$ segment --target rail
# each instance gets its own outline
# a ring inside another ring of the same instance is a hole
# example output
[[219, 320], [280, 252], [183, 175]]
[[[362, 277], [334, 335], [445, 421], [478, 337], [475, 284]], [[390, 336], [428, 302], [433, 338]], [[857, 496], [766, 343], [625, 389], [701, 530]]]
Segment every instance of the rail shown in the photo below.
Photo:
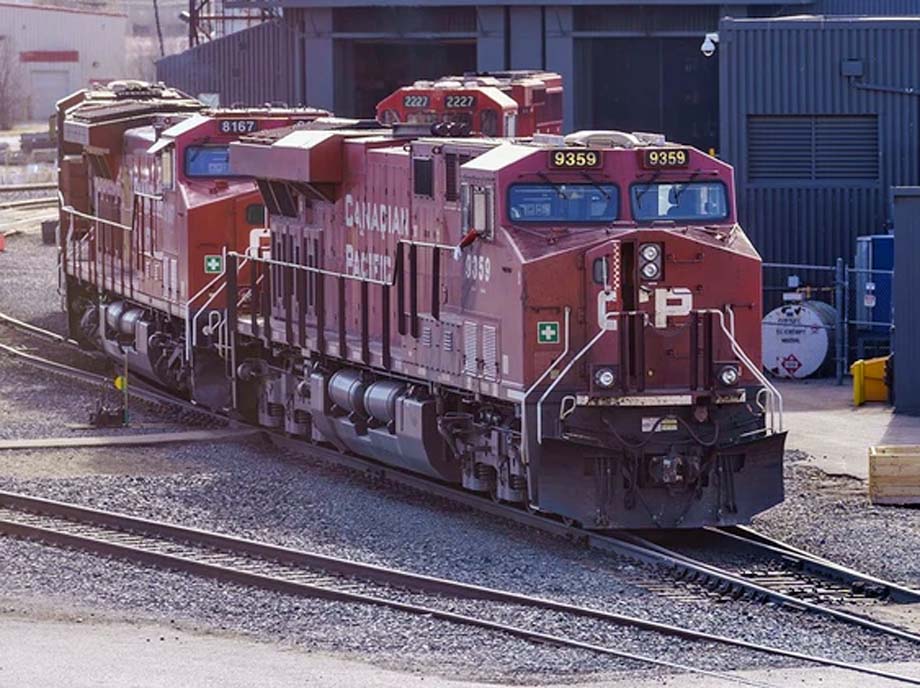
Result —
[[[388, 467], [354, 455], [348, 455], [290, 438], [281, 433], [269, 433], [272, 440], [282, 451], [305, 453], [315, 459], [363, 472], [370, 470], [379, 478], [446, 499], [513, 522], [532, 527], [549, 534], [580, 542], [593, 549], [656, 566], [679, 580], [692, 580], [706, 590], [719, 590], [728, 603], [742, 595], [774, 603], [778, 606], [807, 611], [920, 644], [920, 637], [891, 625], [874, 621], [855, 614], [800, 600], [791, 595], [768, 588], [724, 570], [657, 548], [645, 546], [603, 533], [585, 530], [573, 525], [566, 525], [544, 515], [505, 504], [395, 468]], [[817, 658], [781, 649], [787, 656], [905, 682], [914, 685], [920, 685], [920, 679], [894, 675], [865, 666], [824, 658]], [[82, 377], [91, 383], [97, 376], [29, 354], [19, 349], [0, 345], [3, 350], [41, 368], [73, 377]], [[184, 400], [158, 392], [152, 392], [149, 398], [226, 421], [226, 417], [205, 410]], [[734, 639], [728, 639], [734, 644], [751, 645]], [[132, 394], [139, 391], [137, 385], [132, 385]], [[785, 549], [790, 546], [780, 543]]]
[[[585, 650], [714, 677], [746, 685], [766, 685], [748, 679], [648, 656], [492, 620], [489, 614], [452, 612], [456, 599], [489, 603], [494, 610], [500, 606], [547, 610], [576, 619], [584, 619], [694, 641], [715, 643], [759, 653], [789, 658], [919, 685], [920, 680], [882, 670], [735, 638], [551, 599], [398, 570], [198, 529], [14, 493], [0, 492], [0, 532], [9, 536], [34, 539], [53, 546], [75, 548], [138, 563], [182, 570], [197, 575], [221, 579], [285, 594], [386, 607], [449, 622], [484, 628], [532, 641]], [[428, 596], [422, 601], [405, 602], [404, 590]], [[908, 634], [905, 640], [920, 640]]]

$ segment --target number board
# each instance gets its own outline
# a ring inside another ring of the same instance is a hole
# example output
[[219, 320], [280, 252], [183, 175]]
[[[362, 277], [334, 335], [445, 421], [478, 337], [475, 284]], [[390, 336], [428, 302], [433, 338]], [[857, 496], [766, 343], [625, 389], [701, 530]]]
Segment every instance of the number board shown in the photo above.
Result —
[[411, 94], [403, 96], [403, 106], [407, 108], [425, 108], [429, 106], [430, 98], [428, 95], [418, 94]]
[[688, 149], [678, 148], [672, 148], [668, 149], [645, 149], [640, 152], [642, 167], [646, 169], [686, 169], [689, 165], [689, 153]]
[[476, 101], [476, 95], [447, 95], [444, 100], [445, 107], [451, 109], [466, 109], [475, 107]]
[[549, 157], [549, 166], [554, 169], [595, 169], [600, 167], [602, 162], [602, 157], [600, 152], [591, 150], [569, 150], [561, 150], [551, 151]]
[[219, 132], [226, 134], [243, 134], [255, 132], [259, 130], [259, 124], [258, 120], [248, 119], [234, 119], [232, 120], [222, 120], [219, 124]]

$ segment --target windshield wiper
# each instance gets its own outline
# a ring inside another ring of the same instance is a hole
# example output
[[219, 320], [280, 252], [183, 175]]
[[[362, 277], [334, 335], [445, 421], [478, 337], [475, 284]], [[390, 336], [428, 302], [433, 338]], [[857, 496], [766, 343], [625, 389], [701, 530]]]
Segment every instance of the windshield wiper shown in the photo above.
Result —
[[684, 184], [678, 185], [678, 189], [676, 190], [674, 195], [675, 201], [679, 201], [679, 199], [682, 194], [689, 186], [701, 173], [699, 172], [695, 172], [690, 175], [690, 177]]
[[543, 172], [537, 172], [537, 176], [550, 185], [554, 188], [561, 198], [566, 200], [570, 200], [568, 196], [564, 193], [564, 186], [552, 180]]
[[644, 188], [636, 193], [636, 199], [637, 207], [642, 208], [642, 197], [654, 186], [654, 182], [657, 180], [660, 175], [660, 170], [659, 172], [655, 172], [646, 184]]
[[611, 198], [611, 194], [606, 191], [587, 173], [582, 171], [581, 174], [582, 177], [589, 182], [589, 184], [602, 194], [606, 201]]

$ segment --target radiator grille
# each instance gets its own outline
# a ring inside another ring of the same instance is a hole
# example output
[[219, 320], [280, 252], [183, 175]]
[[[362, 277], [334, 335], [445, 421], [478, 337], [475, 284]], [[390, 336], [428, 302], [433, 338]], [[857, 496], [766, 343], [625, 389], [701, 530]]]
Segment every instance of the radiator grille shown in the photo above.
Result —
[[498, 366], [497, 336], [497, 328], [493, 326], [484, 325], [482, 330], [483, 344], [483, 375], [486, 379], [493, 380], [497, 380], [499, 371]]
[[478, 375], [478, 327], [477, 323], [469, 321], [465, 321], [463, 326], [464, 334], [464, 364], [463, 369], [465, 374], [472, 375]]

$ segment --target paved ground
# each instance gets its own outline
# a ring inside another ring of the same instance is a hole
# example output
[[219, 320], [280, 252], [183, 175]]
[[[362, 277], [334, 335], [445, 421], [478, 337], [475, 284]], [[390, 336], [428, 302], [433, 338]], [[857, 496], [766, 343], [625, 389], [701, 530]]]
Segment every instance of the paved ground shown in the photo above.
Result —
[[890, 406], [879, 403], [869, 403], [861, 407], [854, 407], [852, 401], [852, 388], [846, 379], [844, 386], [836, 386], [833, 380], [783, 381], [778, 386], [784, 398], [785, 424], [789, 431], [788, 448], [804, 451], [813, 457], [812, 462], [829, 474], [845, 474], [864, 479], [868, 477], [868, 446], [891, 444], [920, 444], [920, 418], [893, 414]]
[[[30, 609], [27, 615], [13, 611], [0, 612], [0, 685], [21, 688], [42, 688], [65, 685], [69, 688], [162, 688], [180, 686], [203, 688], [262, 688], [306, 686], [313, 688], [403, 688], [414, 685], [429, 688], [456, 688], [461, 685], [482, 688], [503, 688], [500, 684], [471, 683], [458, 676], [452, 680], [427, 675], [384, 670], [361, 662], [262, 643], [237, 636], [201, 635], [165, 625], [79, 618], [57, 618], [53, 615]], [[740, 672], [736, 676], [771, 686], [855, 688], [886, 688], [900, 684], [849, 672], [821, 668]], [[600, 683], [564, 684], [570, 688], [657, 688], [664, 685], [685, 688], [717, 688], [739, 684], [715, 677], [675, 676], [668, 679], [657, 678], [638, 682], [632, 679]], [[920, 663], [885, 666], [885, 670], [920, 677]]]

